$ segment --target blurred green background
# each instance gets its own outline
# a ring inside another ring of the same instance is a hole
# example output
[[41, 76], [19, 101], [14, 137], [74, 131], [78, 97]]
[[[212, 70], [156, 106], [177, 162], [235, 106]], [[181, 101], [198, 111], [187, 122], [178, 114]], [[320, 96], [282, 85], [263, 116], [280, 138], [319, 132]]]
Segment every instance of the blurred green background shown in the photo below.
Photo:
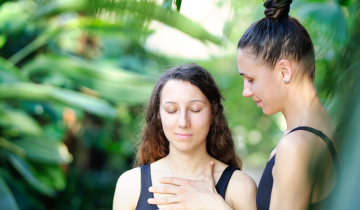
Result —
[[[164, 70], [171, 66], [194, 62], [199, 64], [211, 72], [227, 99], [224, 103], [230, 127], [233, 131], [238, 153], [244, 159], [244, 171], [249, 173], [257, 182], [272, 150], [280, 139], [285, 128], [284, 120], [280, 114], [269, 116], [264, 115], [251, 99], [242, 97], [243, 80], [237, 73], [236, 57], [237, 43], [243, 32], [255, 21], [263, 17], [263, 1], [227, 0], [143, 0], [137, 1], [121, 0], [0, 0], [0, 210], [13, 209], [110, 209], [117, 179], [125, 171], [132, 167], [135, 149], [143, 121], [142, 117], [144, 105], [149, 98], [155, 81]], [[358, 47], [360, 43], [360, 17], [358, 0], [297, 0], [292, 3], [290, 15], [297, 17], [309, 32], [315, 46], [316, 56], [316, 85], [320, 98], [337, 126], [344, 152], [345, 167], [355, 180], [359, 172], [353, 156], [360, 149], [359, 140], [359, 102], [360, 57]], [[344, 193], [354, 190], [357, 185], [347, 184]], [[353, 200], [342, 199], [338, 205], [352, 204]]]

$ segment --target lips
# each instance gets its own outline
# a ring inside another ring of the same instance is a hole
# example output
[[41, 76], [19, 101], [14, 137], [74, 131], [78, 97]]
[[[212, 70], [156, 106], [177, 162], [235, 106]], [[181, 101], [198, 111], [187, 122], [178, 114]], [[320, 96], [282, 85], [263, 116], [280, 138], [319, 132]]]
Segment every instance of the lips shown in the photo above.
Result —
[[192, 134], [184, 134], [176, 133], [178, 134], [174, 134], [180, 139], [188, 139], [192, 137]]
[[263, 101], [259, 100], [261, 101], [255, 101], [257, 105], [258, 107], [259, 105], [259, 104]]

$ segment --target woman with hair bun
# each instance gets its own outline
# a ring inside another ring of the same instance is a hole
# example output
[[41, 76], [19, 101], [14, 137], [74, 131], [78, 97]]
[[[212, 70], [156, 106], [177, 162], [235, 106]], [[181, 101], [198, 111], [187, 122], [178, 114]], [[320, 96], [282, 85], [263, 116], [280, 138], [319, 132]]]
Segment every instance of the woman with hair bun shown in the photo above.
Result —
[[[284, 115], [287, 124], [287, 128], [282, 138], [271, 154], [259, 184], [257, 193], [256, 202], [258, 210], [284, 210], [329, 209], [328, 205], [334, 194], [334, 190], [339, 184], [341, 172], [338, 156], [337, 135], [328, 113], [319, 100], [314, 84], [315, 66], [315, 58], [313, 45], [309, 35], [304, 27], [294, 18], [289, 16], [291, 0], [268, 0], [264, 3], [265, 9], [265, 18], [253, 23], [242, 36], [238, 44], [237, 60], [239, 73], [244, 79], [243, 97], [252, 97], [258, 107], [262, 109], [264, 114], [271, 115], [280, 112]], [[183, 181], [178, 179], [166, 180], [166, 183], [175, 185], [171, 192], [182, 198], [182, 204], [191, 207], [188, 209], [232, 209], [220, 200], [213, 189], [210, 176], [208, 179], [201, 182], [191, 182], [191, 187], [184, 185]], [[197, 203], [193, 200], [202, 201]], [[199, 191], [203, 193], [195, 193]]]
[[[158, 198], [164, 202], [161, 208], [175, 206], [180, 200], [171, 193], [154, 194], [149, 192], [150, 187], [163, 187], [157, 180], [164, 176], [179, 177], [194, 180], [202, 179], [206, 176], [214, 177], [215, 183], [214, 187], [220, 195], [220, 199], [226, 203], [234, 209], [256, 210], [255, 202], [256, 190], [255, 182], [246, 174], [240, 170], [242, 164], [241, 159], [237, 156], [231, 133], [226, 120], [221, 102], [223, 98], [212, 76], [203, 68], [195, 64], [190, 64], [171, 69], [163, 74], [155, 86], [146, 110], [145, 123], [136, 161], [136, 168], [122, 174], [118, 181], [114, 197], [113, 209], [126, 210], [155, 210], [160, 207], [148, 203], [148, 199]], [[205, 171], [205, 167], [209, 165], [209, 161], [215, 164], [214, 171]]]

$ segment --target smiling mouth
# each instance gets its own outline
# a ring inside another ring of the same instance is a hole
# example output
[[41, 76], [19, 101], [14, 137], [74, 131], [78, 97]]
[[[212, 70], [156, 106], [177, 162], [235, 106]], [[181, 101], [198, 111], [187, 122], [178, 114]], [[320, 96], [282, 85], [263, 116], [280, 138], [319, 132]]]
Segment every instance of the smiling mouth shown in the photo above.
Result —
[[193, 135], [191, 134], [176, 134], [176, 136], [180, 139], [188, 139]]
[[259, 100], [261, 101], [256, 101], [257, 106], [259, 106], [259, 104], [263, 101]]

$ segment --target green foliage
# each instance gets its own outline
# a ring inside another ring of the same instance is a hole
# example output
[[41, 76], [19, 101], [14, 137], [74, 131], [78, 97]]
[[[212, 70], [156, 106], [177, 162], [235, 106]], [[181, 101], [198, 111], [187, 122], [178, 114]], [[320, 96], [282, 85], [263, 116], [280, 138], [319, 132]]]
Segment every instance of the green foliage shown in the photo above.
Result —
[[[135, 124], [140, 124], [137, 119], [153, 88], [154, 77], [158, 72], [158, 65], [164, 65], [167, 59], [147, 52], [140, 42], [154, 31], [147, 28], [148, 24], [154, 20], [164, 23], [202, 41], [208, 41], [220, 45], [222, 40], [208, 32], [199, 24], [171, 9], [173, 2], [165, 9], [151, 1], [136, 1], [86, 0], [22, 1], [0, 1], [0, 201], [0, 209], [76, 209], [80, 207], [88, 209], [97, 209], [110, 206], [114, 187], [119, 174], [128, 169], [133, 155], [133, 142], [139, 129]], [[98, 176], [111, 173], [105, 182], [97, 182]], [[175, 1], [176, 10], [180, 11], [181, 1]], [[99, 189], [104, 189], [104, 197], [97, 195]], [[103, 200], [97, 203], [95, 197]]]
[[[0, 193], [1, 207], [4, 209], [14, 210], [18, 210], [19, 209], [15, 200], [12, 194], [5, 181], [0, 174]], [[0, 168], [0, 170], [4, 170], [2, 169]]]
[[[161, 22], [205, 43], [222, 44], [223, 40], [207, 31], [200, 25], [180, 13], [182, 0], [164, 0], [161, 6], [152, 0], [140, 1], [122, 0], [118, 1], [104, 0], [34, 0], [20, 1], [0, 1], [0, 209], [95, 209], [110, 208], [116, 181], [120, 174], [129, 169], [134, 157], [134, 146], [142, 125], [143, 104], [148, 100], [156, 78], [163, 67], [170, 63], [169, 58], [149, 52], [144, 46], [144, 40], [155, 31], [148, 28], [152, 21]], [[356, 108], [341, 105], [345, 101], [352, 105], [351, 99], [344, 97], [350, 89], [353, 97], [357, 94], [352, 89], [358, 78], [358, 50], [354, 40], [358, 40], [358, 21], [356, 1], [322, 1], [302, 0], [292, 3], [291, 15], [300, 18], [314, 42], [316, 53], [316, 85], [320, 96], [338, 126], [341, 136], [345, 136], [347, 121], [353, 113], [336, 111]], [[256, 167], [264, 165], [270, 152], [282, 137], [283, 121], [280, 115], [266, 116], [256, 107], [251, 99], [242, 97], [243, 81], [237, 72], [235, 49], [233, 54], [223, 57], [214, 57], [208, 60], [195, 61], [210, 71], [223, 91], [226, 99], [224, 103], [229, 124], [233, 131], [239, 154], [245, 159], [247, 164]], [[228, 4], [232, 5], [233, 18], [229, 20], [224, 29], [227, 45], [236, 46], [238, 40], [249, 24], [262, 17], [264, 9], [260, 0], [252, 2], [223, 0], [218, 3], [219, 7]], [[188, 62], [180, 58], [180, 63]]]
[[23, 159], [13, 154], [9, 153], [8, 154], [8, 159], [9, 161], [18, 172], [24, 177], [27, 182], [40, 192], [49, 196], [55, 196], [55, 191], [51, 188], [42, 182], [37, 179], [33, 174], [34, 173], [34, 169]]

